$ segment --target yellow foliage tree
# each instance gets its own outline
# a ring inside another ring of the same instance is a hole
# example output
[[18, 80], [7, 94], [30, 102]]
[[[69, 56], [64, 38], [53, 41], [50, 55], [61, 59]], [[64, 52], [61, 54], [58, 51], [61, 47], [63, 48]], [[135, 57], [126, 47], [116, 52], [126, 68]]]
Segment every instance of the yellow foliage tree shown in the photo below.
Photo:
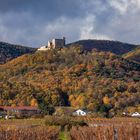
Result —
[[34, 97], [31, 101], [30, 105], [33, 106], [38, 107], [38, 102]]
[[103, 103], [106, 104], [110, 104], [110, 100], [108, 96], [105, 96], [103, 99]]
[[89, 105], [88, 103], [87, 109], [89, 110], [93, 110], [95, 105], [93, 104], [95, 103], [90, 103]]
[[51, 97], [51, 98], [53, 105], [58, 105], [59, 99], [59, 95], [53, 94]]

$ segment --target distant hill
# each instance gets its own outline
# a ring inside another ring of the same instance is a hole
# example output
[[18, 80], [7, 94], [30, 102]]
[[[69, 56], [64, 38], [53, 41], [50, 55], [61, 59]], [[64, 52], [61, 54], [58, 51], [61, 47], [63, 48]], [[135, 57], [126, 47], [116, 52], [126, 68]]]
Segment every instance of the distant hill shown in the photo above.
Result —
[[67, 45], [67, 46], [76, 45], [80, 45], [84, 47], [84, 49], [89, 50], [91, 50], [95, 48], [96, 49], [102, 51], [108, 51], [114, 53], [118, 55], [121, 55], [133, 50], [134, 49], [138, 46], [133, 44], [124, 43], [117, 41], [101, 40], [79, 40], [81, 41], [74, 42]]
[[25, 47], [25, 46], [11, 44], [3, 42], [0, 42], [0, 64], [2, 64], [12, 59], [27, 53], [31, 53], [35, 52], [36, 49], [34, 48]]
[[123, 55], [124, 58], [138, 62], [140, 62], [140, 46], [135, 49]]
[[51, 107], [58, 106], [71, 106], [75, 108], [86, 108], [96, 113], [100, 116], [114, 116], [124, 111], [137, 111], [140, 104], [140, 90], [139, 86], [140, 82], [140, 65], [109, 52], [98, 51], [96, 50], [88, 53], [79, 47], [75, 46], [76, 47], [72, 47], [50, 50], [46, 52], [38, 52], [31, 54], [26, 54], [19, 57], [10, 61], [5, 64], [0, 66], [0, 105], [38, 105], [40, 108], [46, 106], [46, 107], [51, 106]]
[[[79, 40], [81, 41], [74, 42], [67, 45], [67, 46], [71, 46], [82, 45], [85, 50], [89, 50], [89, 51], [95, 48], [96, 49], [102, 51], [107, 51], [112, 52], [116, 54], [121, 55], [129, 52], [133, 50], [137, 47], [137, 45], [129, 44], [116, 41], [102, 40]], [[31, 48], [19, 45], [16, 45], [3, 42], [0, 42], [0, 64], [6, 63], [7, 61], [12, 60], [12, 59], [27, 53], [32, 53], [36, 51], [38, 49], [34, 48]]]

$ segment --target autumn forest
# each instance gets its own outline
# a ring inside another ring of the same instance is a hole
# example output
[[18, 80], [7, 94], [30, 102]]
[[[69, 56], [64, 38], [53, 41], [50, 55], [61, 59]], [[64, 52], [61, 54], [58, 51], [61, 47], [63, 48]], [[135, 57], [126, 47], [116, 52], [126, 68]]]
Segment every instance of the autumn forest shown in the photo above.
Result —
[[106, 52], [98, 51], [95, 48], [91, 51], [86, 51], [80, 46], [77, 45], [64, 48], [59, 48], [45, 52], [36, 52], [33, 54], [26, 54], [6, 63], [7, 64], [0, 65], [0, 105], [16, 106], [17, 105], [26, 105], [37, 106], [43, 110], [45, 114], [50, 114], [54, 112], [54, 106], [70, 106], [74, 108], [80, 108], [87, 109], [92, 112], [95, 116], [104, 117], [110, 117], [117, 116], [121, 115], [123, 111], [129, 112], [140, 111], [140, 65], [134, 62], [123, 58], [110, 52]]

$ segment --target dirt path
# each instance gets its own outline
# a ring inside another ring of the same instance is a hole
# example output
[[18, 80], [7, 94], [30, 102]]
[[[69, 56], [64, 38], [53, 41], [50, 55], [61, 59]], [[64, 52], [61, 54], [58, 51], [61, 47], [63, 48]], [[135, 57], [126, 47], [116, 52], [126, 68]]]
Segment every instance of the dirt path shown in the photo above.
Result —
[[68, 140], [67, 135], [65, 131], [61, 131], [59, 134], [59, 140]]

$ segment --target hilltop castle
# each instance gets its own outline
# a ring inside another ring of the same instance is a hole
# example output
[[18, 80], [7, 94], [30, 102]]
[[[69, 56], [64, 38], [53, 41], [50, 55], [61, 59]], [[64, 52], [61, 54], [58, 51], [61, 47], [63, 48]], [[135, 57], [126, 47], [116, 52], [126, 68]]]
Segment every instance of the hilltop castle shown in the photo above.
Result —
[[38, 51], [44, 51], [57, 48], [60, 48], [65, 46], [65, 37], [62, 38], [64, 39], [53, 39], [52, 41], [48, 41], [48, 45], [47, 46], [43, 46], [38, 49]]

